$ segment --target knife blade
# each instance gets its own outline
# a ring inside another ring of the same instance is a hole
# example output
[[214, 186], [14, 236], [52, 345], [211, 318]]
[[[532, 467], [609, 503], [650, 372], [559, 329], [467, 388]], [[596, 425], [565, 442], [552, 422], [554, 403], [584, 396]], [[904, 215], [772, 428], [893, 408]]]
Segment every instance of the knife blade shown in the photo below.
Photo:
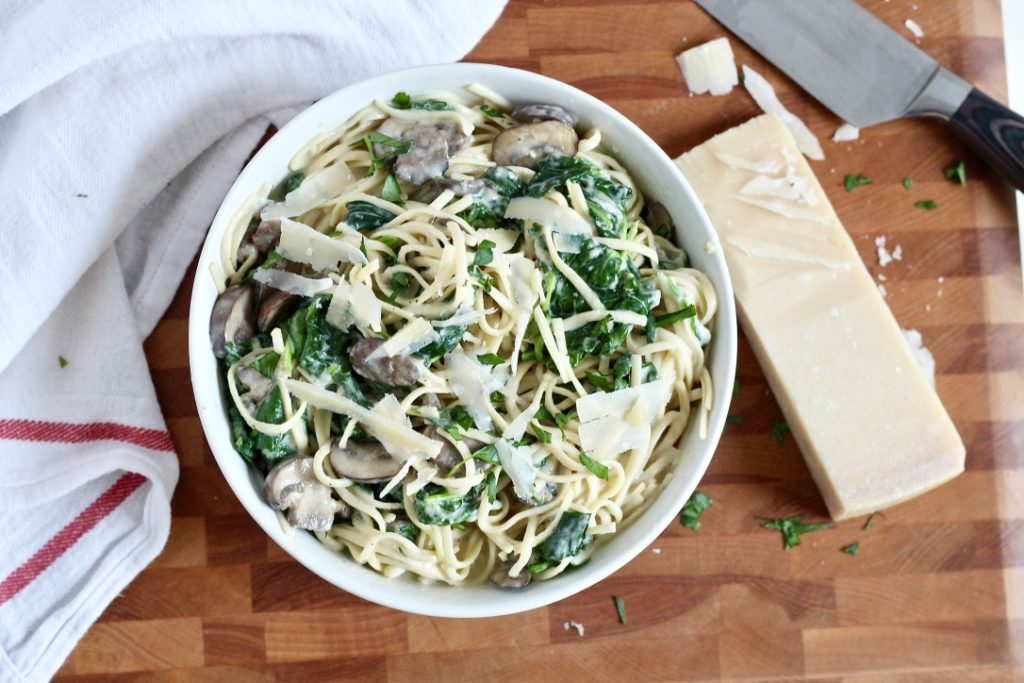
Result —
[[1016, 187], [1024, 191], [1024, 118], [964, 81], [852, 0], [695, 0], [697, 4], [844, 120], [859, 128], [908, 116], [935, 115], [948, 119], [948, 127]]
[[[942, 68], [937, 62], [852, 0], [770, 0], [696, 0], [698, 4], [832, 111], [854, 126], [863, 127], [903, 117], [920, 109], [920, 97]], [[946, 116], [951, 116], [970, 90], [968, 83], [961, 81], [959, 97]]]

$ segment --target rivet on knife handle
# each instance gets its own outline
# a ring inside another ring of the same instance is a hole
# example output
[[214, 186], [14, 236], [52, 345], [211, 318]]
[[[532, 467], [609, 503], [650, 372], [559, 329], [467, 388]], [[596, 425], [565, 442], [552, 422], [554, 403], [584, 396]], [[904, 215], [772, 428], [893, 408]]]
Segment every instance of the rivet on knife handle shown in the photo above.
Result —
[[1002, 176], [1020, 190], [1024, 191], [1024, 118], [1000, 103], [975, 88], [970, 93], [950, 119], [948, 127]]

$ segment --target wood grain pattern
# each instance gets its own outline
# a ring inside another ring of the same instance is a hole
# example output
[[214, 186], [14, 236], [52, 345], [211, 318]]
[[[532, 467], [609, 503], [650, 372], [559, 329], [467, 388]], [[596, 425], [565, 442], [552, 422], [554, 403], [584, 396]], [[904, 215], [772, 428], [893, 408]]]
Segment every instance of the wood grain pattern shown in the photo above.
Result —
[[[185, 344], [191, 272], [146, 347], [158, 394], [182, 464], [170, 540], [164, 553], [115, 601], [71, 656], [58, 677], [64, 680], [230, 681], [387, 680], [590, 681], [729, 680], [990, 683], [1024, 678], [1024, 307], [1015, 221], [1007, 188], [941, 126], [922, 120], [893, 122], [863, 131], [860, 141], [836, 144], [828, 140], [840, 121], [735, 39], [736, 58], [765, 74], [778, 88], [781, 99], [822, 138], [827, 158], [813, 166], [873, 275], [886, 277], [887, 301], [902, 327], [919, 329], [937, 362], [938, 391], [968, 446], [967, 473], [939, 490], [886, 512], [865, 532], [861, 518], [806, 536], [802, 546], [783, 552], [778, 534], [760, 529], [755, 515], [824, 517], [824, 507], [792, 438], [776, 443], [770, 429], [782, 415], [745, 340], [740, 343], [738, 392], [729, 411], [743, 422], [729, 427], [701, 487], [715, 499], [698, 534], [672, 523], [654, 544], [615, 575], [571, 599], [524, 614], [471, 622], [413, 616], [378, 607], [334, 588], [301, 567], [261, 533], [232, 495], [204, 442], [191, 393]], [[515, 0], [469, 58], [539, 71], [589, 91], [628, 115], [673, 156], [758, 112], [742, 89], [726, 97], [689, 97], [672, 57], [684, 48], [726, 33], [691, 2], [673, 0]], [[865, 0], [865, 5], [898, 31], [911, 16], [926, 30], [921, 46], [984, 91], [1005, 98], [998, 0]], [[904, 259], [880, 268], [873, 242], [878, 235], [903, 246]], [[968, 185], [960, 188], [944, 179], [943, 169], [960, 157], [967, 162]], [[841, 183], [845, 173], [866, 173], [875, 183], [847, 194]], [[618, 624], [612, 595], [624, 597], [630, 624]], [[856, 539], [862, 544], [855, 558], [838, 550]], [[920, 198], [939, 202], [936, 212], [913, 207]], [[584, 637], [565, 625], [571, 620], [585, 625]]]

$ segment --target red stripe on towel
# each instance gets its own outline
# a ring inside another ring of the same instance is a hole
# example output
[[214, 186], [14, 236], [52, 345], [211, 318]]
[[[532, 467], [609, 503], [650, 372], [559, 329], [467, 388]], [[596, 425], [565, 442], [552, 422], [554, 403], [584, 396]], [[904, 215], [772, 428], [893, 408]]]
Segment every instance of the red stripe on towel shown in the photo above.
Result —
[[55, 535], [32, 556], [3, 580], [0, 584], [0, 606], [14, 597], [54, 563], [81, 538], [112, 512], [146, 481], [146, 477], [135, 473], [126, 473], [86, 508], [71, 522]]
[[117, 423], [103, 422], [81, 424], [32, 420], [22, 420], [0, 419], [0, 439], [13, 439], [29, 441], [42, 441], [68, 443], [80, 443], [109, 440], [125, 442], [156, 451], [173, 452], [174, 446], [167, 431], [129, 426]]

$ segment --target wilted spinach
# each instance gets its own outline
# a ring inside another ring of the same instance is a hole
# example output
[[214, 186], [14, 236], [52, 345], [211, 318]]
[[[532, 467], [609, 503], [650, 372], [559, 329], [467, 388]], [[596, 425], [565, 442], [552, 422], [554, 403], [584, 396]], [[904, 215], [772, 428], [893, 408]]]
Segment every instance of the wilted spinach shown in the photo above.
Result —
[[[276, 465], [295, 454], [296, 450], [294, 441], [288, 432], [273, 437], [254, 430], [252, 434], [254, 451], [253, 460], [254, 464], [265, 474]], [[255, 418], [260, 421], [279, 424], [285, 421], [285, 412], [280, 389], [276, 386], [261, 403], [256, 411]]]
[[592, 538], [587, 533], [590, 514], [573, 511], [565, 511], [562, 516], [555, 530], [539, 547], [539, 554], [542, 559], [552, 562], [558, 562], [577, 555]]
[[346, 334], [326, 322], [327, 295], [319, 295], [297, 310], [282, 328], [285, 342], [299, 367], [326, 386], [336, 383], [347, 397], [365, 406], [370, 404], [353, 375], [348, 355], [349, 338]]
[[488, 169], [482, 177], [487, 183], [486, 189], [473, 196], [474, 202], [458, 215], [476, 228], [492, 228], [505, 227], [514, 223], [505, 220], [504, 215], [510, 200], [523, 195], [526, 187], [515, 172], [508, 168], [499, 166]]
[[591, 216], [600, 235], [606, 237], [622, 237], [625, 222], [626, 204], [632, 196], [631, 189], [611, 179], [606, 172], [583, 158], [563, 156], [551, 156], [541, 162], [539, 169], [526, 187], [526, 194], [535, 197], [542, 197], [556, 189], [565, 192], [566, 182], [571, 181], [578, 183], [585, 198]]
[[438, 336], [436, 340], [425, 346], [415, 353], [424, 358], [427, 366], [431, 365], [434, 361], [446, 355], [455, 349], [460, 343], [468, 328], [464, 326], [449, 325], [437, 328]]
[[348, 225], [357, 230], [367, 230], [376, 229], [388, 223], [398, 216], [393, 213], [364, 200], [358, 200], [346, 203], [347, 215], [345, 221]]
[[418, 519], [424, 524], [443, 526], [451, 526], [473, 520], [476, 516], [479, 505], [481, 492], [486, 484], [482, 483], [461, 496], [457, 495], [445, 488], [434, 484], [429, 484], [414, 495], [414, 505]]

